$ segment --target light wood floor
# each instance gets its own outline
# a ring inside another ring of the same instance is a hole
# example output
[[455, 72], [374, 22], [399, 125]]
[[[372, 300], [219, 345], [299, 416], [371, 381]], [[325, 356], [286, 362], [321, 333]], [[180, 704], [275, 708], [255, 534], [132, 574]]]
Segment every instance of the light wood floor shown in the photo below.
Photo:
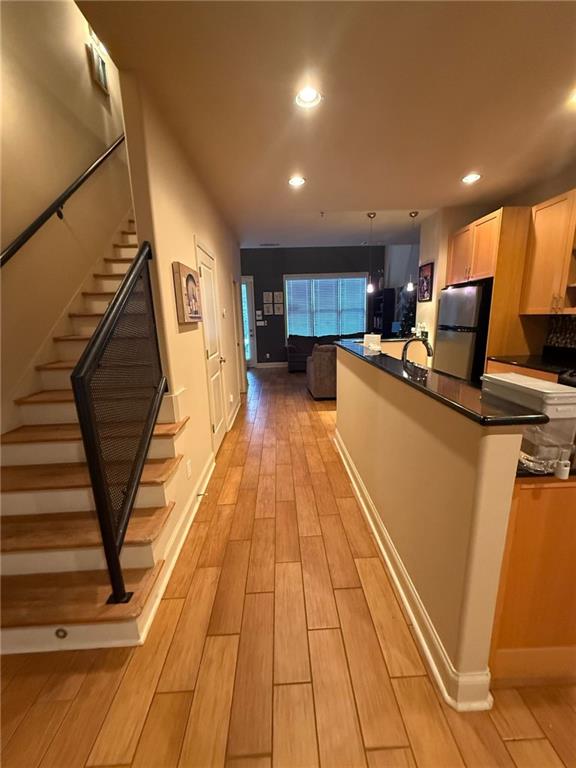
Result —
[[576, 687], [497, 690], [492, 712], [458, 714], [443, 704], [424, 666], [334, 446], [335, 404], [310, 400], [301, 375], [269, 370], [250, 377], [249, 395], [218, 456], [216, 468], [145, 645], [134, 648], [3, 657], [3, 768], [81, 768], [87, 766], [268, 768], [342, 767], [397, 768], [488, 768], [504, 766], [530, 768], [576, 766]]

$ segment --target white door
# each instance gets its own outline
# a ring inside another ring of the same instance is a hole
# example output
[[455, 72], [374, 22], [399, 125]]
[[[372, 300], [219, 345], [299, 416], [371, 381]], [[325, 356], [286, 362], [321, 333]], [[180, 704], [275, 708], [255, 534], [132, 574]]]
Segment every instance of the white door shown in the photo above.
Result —
[[241, 277], [242, 322], [244, 341], [244, 355], [247, 367], [256, 366], [257, 356], [255, 325], [254, 298], [253, 276]]
[[201, 246], [197, 246], [197, 250], [201, 289], [201, 295], [206, 359], [213, 440], [213, 448], [215, 453], [220, 446], [226, 431], [223, 378], [222, 371], [225, 361], [221, 354], [218, 308], [215, 273], [215, 261]]

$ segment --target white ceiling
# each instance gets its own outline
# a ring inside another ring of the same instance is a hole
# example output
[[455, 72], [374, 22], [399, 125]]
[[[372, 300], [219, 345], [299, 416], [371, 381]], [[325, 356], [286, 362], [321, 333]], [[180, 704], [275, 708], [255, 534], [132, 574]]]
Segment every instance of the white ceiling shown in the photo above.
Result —
[[[120, 68], [136, 69], [245, 247], [271, 241], [282, 245], [349, 244], [367, 240], [366, 210], [378, 210], [373, 240], [404, 243], [415, 238], [408, 210], [427, 212], [442, 206], [494, 201], [563, 166], [576, 156], [576, 106], [567, 107], [567, 99], [576, 86], [576, 2], [108, 2], [85, 0], [78, 3]], [[293, 105], [294, 94], [306, 81], [318, 86], [326, 98], [316, 110], [304, 111]], [[460, 177], [470, 170], [478, 170], [484, 178], [472, 188], [461, 184]], [[297, 191], [287, 186], [287, 178], [298, 171], [309, 181]]]

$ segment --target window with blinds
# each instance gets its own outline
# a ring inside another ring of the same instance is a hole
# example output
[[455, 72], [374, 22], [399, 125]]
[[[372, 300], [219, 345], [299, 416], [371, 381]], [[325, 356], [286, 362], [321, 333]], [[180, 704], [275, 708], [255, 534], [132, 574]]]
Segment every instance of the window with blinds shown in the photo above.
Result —
[[321, 336], [326, 335], [343, 335], [366, 332], [366, 298], [367, 274], [342, 274], [334, 275], [285, 276], [285, 306], [287, 335]]

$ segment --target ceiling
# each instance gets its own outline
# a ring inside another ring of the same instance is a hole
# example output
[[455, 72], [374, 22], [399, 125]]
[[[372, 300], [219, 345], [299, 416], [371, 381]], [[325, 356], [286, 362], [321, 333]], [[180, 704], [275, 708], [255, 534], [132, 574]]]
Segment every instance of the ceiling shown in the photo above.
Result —
[[[356, 244], [367, 239], [366, 210], [377, 210], [373, 240], [383, 242], [409, 242], [417, 236], [407, 211], [422, 210], [419, 220], [438, 207], [495, 201], [560, 168], [576, 156], [576, 104], [567, 106], [568, 95], [576, 88], [576, 2], [125, 2], [86, 0], [78, 3], [119, 67], [137, 71], [244, 246], [273, 242], [283, 245]], [[301, 111], [293, 102], [296, 91], [306, 83], [314, 84], [326, 96], [318, 109]], [[472, 169], [482, 173], [482, 181], [470, 188], [459, 180]], [[307, 185], [294, 191], [286, 180], [296, 172], [307, 177]]]

